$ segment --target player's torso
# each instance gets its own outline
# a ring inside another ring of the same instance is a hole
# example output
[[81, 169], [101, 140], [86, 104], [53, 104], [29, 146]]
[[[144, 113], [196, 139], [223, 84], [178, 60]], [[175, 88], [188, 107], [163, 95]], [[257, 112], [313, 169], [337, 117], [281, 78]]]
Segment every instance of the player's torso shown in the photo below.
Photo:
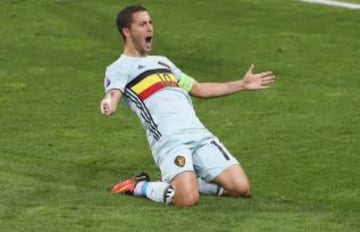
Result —
[[146, 130], [148, 139], [150, 144], [175, 133], [182, 133], [191, 130], [205, 129], [195, 114], [190, 96], [183, 89], [178, 86], [178, 79], [171, 68], [171, 64], [166, 63], [166, 59], [156, 56], [149, 56], [141, 59], [131, 59], [126, 60], [127, 75], [127, 83], [124, 90], [124, 97], [126, 102], [132, 110], [136, 113]]

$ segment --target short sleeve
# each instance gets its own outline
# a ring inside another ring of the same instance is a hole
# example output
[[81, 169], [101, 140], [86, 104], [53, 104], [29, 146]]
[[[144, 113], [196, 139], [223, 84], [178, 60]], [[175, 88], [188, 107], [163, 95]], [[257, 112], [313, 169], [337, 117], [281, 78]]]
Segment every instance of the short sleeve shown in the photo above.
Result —
[[183, 72], [172, 62], [168, 59], [168, 58], [164, 57], [163, 56], [164, 62], [165, 63], [169, 66], [170, 70], [175, 76], [178, 82], [180, 80], [183, 74]]
[[119, 91], [124, 92], [125, 87], [127, 80], [127, 76], [118, 71], [114, 71], [107, 69], [105, 73], [104, 84], [105, 92], [108, 92], [109, 90], [116, 89], [121, 90]]
[[166, 62], [168, 64], [171, 71], [175, 76], [180, 87], [186, 91], [186, 92], [190, 92], [195, 81], [193, 78], [184, 73], [173, 63], [170, 60], [165, 57], [163, 58], [165, 59], [164, 62]]

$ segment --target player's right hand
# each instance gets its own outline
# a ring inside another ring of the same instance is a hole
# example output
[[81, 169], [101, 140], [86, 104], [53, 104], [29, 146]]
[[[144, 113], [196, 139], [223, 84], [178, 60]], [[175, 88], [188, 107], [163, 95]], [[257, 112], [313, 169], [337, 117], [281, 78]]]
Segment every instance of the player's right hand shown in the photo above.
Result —
[[111, 105], [111, 96], [109, 95], [103, 99], [100, 104], [100, 110], [102, 114], [106, 116], [110, 116], [113, 112]]

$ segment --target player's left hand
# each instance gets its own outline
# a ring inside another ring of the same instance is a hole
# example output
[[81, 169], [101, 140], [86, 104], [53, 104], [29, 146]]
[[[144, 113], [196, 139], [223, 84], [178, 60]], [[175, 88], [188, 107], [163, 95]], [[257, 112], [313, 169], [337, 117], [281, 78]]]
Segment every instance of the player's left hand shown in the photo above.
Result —
[[269, 88], [271, 84], [275, 79], [275, 75], [270, 71], [263, 72], [259, 73], [255, 73], [255, 67], [253, 63], [249, 68], [242, 80], [244, 89], [249, 90], [258, 90], [265, 89]]

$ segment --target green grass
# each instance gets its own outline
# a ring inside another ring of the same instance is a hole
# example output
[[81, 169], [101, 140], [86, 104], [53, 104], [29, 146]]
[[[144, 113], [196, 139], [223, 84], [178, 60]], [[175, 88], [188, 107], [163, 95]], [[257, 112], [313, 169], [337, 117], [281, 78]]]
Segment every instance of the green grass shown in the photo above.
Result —
[[121, 41], [114, 24], [114, 17], [121, 8], [132, 1], [58, 0], [3, 0], [0, 9], [0, 217], [1, 231], [224, 231], [358, 231], [360, 214], [359, 136], [360, 126], [359, 68], [360, 58], [360, 22], [359, 11], [303, 3], [298, 1], [225, 0], [221, 1], [141, 1], [152, 13], [156, 32], [154, 53], [166, 55], [187, 73], [201, 81], [222, 81], [240, 78], [249, 65], [254, 61], [258, 70], [272, 69], [279, 77], [272, 89], [262, 92], [247, 92], [225, 98], [193, 101], [200, 118], [227, 146], [241, 161], [251, 180], [253, 197], [249, 199], [202, 197], [200, 205], [190, 209], [167, 207], [142, 199], [124, 196], [112, 196], [108, 190], [113, 184], [140, 169], [150, 172], [153, 177], [159, 176], [153, 163], [143, 131], [134, 114], [125, 108], [113, 117], [105, 120], [99, 113], [99, 102], [103, 94], [103, 77], [105, 67], [118, 57], [121, 51]]

